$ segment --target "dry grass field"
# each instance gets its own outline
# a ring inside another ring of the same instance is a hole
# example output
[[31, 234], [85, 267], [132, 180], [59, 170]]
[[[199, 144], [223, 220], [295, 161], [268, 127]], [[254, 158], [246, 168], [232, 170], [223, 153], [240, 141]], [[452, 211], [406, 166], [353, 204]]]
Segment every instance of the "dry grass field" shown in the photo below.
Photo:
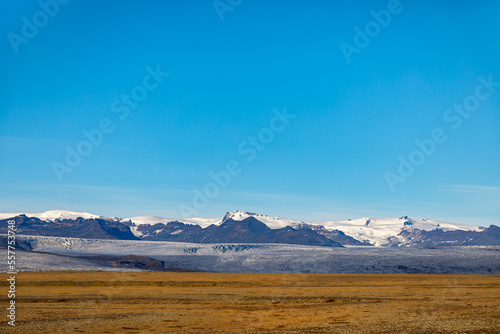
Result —
[[[5, 333], [260, 333], [500, 333], [500, 276], [460, 275], [380, 275], [358, 274], [235, 274], [213, 273], [123, 272], [25, 272], [17, 274], [17, 324], [15, 328], [7, 325], [7, 317], [3, 319], [0, 332]], [[2, 293], [2, 305], [7, 305], [7, 293]], [[7, 290], [6, 280], [2, 279], [3, 291]]]

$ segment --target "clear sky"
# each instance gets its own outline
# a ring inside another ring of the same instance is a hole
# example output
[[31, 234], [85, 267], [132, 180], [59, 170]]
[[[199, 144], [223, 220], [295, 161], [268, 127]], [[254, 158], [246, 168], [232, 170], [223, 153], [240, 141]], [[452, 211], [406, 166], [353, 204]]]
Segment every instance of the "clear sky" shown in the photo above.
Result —
[[[500, 85], [500, 13], [498, 1], [373, 1], [217, 1], [138, 1], [78, 1], [46, 6], [47, 15], [37, 1], [2, 1], [0, 13], [0, 212], [39, 212], [58, 208], [114, 216], [156, 215], [169, 217], [196, 216], [218, 217], [230, 210], [243, 210], [312, 221], [322, 221], [364, 217], [398, 217], [403, 215], [479, 225], [500, 224]], [[83, 153], [67, 161], [68, 151]], [[210, 172], [224, 176], [214, 184]], [[83, 132], [94, 134], [92, 144]], [[415, 140], [428, 144], [421, 150]]]

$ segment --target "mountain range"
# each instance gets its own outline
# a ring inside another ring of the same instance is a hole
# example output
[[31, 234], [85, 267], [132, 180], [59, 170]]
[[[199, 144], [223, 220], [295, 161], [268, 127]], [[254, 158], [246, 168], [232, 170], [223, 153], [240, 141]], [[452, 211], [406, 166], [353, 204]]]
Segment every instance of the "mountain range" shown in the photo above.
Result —
[[334, 247], [351, 246], [425, 247], [452, 246], [500, 245], [500, 228], [494, 225], [487, 228], [470, 225], [456, 224], [431, 220], [426, 218], [415, 220], [405, 216], [397, 218], [363, 218], [317, 223], [294, 220], [241, 211], [230, 211], [222, 218], [201, 218], [175, 219], [152, 216], [141, 216], [122, 219], [117, 217], [110, 218], [83, 212], [60, 210], [54, 210], [41, 213], [0, 213], [0, 234], [7, 233], [8, 220], [15, 219], [18, 234], [30, 235], [104, 239], [162, 241], [202, 243], [276, 243]]

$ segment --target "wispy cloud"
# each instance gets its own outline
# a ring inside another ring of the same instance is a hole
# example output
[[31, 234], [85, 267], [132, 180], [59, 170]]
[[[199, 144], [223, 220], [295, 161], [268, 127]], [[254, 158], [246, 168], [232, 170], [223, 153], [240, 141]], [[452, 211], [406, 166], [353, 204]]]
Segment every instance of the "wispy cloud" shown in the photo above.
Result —
[[440, 191], [450, 192], [463, 193], [467, 193], [486, 194], [490, 195], [493, 193], [500, 195], [500, 187], [496, 186], [473, 185], [459, 184], [453, 184], [451, 185], [446, 185], [438, 189]]
[[439, 220], [444, 221], [462, 224], [469, 225], [473, 225], [487, 227], [491, 225], [493, 225], [500, 226], [500, 219], [493, 217], [466, 217], [458, 216], [456, 217], [452, 216], [448, 216], [442, 219], [440, 218], [442, 217], [436, 217], [435, 219]]

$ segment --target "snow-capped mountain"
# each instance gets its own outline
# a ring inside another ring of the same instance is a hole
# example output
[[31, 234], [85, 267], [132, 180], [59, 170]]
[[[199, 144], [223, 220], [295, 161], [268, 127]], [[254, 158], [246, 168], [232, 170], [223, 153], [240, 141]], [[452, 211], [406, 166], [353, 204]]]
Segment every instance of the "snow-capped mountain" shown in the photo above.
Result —
[[[125, 223], [130, 226], [130, 228], [133, 234], [138, 237], [141, 237], [145, 234], [138, 227], [142, 225], [149, 225], [162, 224], [166, 225], [170, 223], [178, 222], [186, 224], [195, 225], [205, 228], [211, 225], [215, 224], [219, 224], [222, 220], [219, 218], [194, 218], [180, 219], [170, 218], [155, 216], [138, 216], [122, 219], [121, 222]], [[130, 222], [133, 224], [128, 224]]]
[[414, 229], [402, 229], [400, 233], [397, 236], [388, 238], [386, 245], [400, 247], [426, 247], [449, 246], [495, 245], [500, 245], [500, 228], [493, 225], [488, 228], [478, 231], [452, 230], [445, 231], [441, 229], [428, 230]]
[[166, 224], [170, 222], [181, 222], [187, 224], [199, 225], [204, 228], [209, 226], [213, 224], [217, 224], [221, 222], [221, 218], [187, 218], [183, 219], [173, 218], [160, 217], [156, 216], [137, 216], [135, 217], [125, 218], [121, 221], [130, 221], [137, 225], [148, 224], [146, 225], [151, 225], [155, 224], [160, 223]]
[[83, 218], [79, 216], [75, 218], [60, 218], [61, 216], [57, 214], [55, 219], [41, 219], [35, 216], [29, 217], [23, 213], [14, 217], [10, 217], [6, 219], [0, 219], [0, 234], [7, 234], [9, 229], [8, 224], [9, 220], [14, 220], [16, 229], [18, 234], [31, 235], [70, 237], [102, 239], [114, 239], [137, 240], [138, 238], [133, 235], [129, 227], [115, 218], [106, 218], [102, 217], [96, 218]]
[[53, 221], [57, 219], [75, 219], [79, 217], [87, 219], [98, 218], [101, 216], [85, 212], [80, 212], [64, 210], [51, 210], [40, 213], [0, 213], [0, 219], [5, 219], [14, 217], [22, 214], [28, 217], [33, 217], [37, 218], [41, 220], [49, 220]]
[[432, 220], [427, 218], [414, 220], [406, 216], [395, 218], [367, 218], [351, 219], [340, 221], [330, 221], [322, 223], [312, 222], [307, 222], [276, 217], [242, 211], [232, 211], [227, 213], [224, 219], [229, 218], [236, 220], [242, 220], [251, 217], [261, 221], [271, 228], [282, 228], [286, 226], [290, 226], [296, 229], [301, 228], [317, 229], [321, 227], [330, 232], [337, 231], [341, 231], [346, 235], [358, 241], [369, 243], [376, 246], [384, 246], [390, 244], [389, 239], [397, 236], [404, 229], [430, 231], [438, 229], [445, 231], [470, 231], [481, 232], [484, 228], [471, 225], [456, 224]]
[[398, 218], [363, 218], [340, 221], [330, 221], [323, 224], [327, 230], [339, 230], [352, 237], [358, 240], [368, 242], [377, 246], [381, 246], [388, 245], [388, 239], [397, 236], [403, 229], [431, 231], [438, 229], [445, 231], [453, 231], [457, 230], [468, 231], [481, 231], [482, 229], [478, 226], [455, 224], [432, 220], [426, 218], [422, 219], [414, 220], [406, 216]]
[[305, 223], [305, 222], [297, 220], [286, 219], [281, 217], [274, 217], [262, 214], [252, 213], [244, 211], [230, 211], [225, 214], [223, 221], [227, 219], [232, 219], [236, 221], [241, 221], [250, 217], [252, 217], [262, 222], [272, 229], [276, 229], [283, 228], [289, 226], [293, 227], [293, 225], [298, 224]]
[[[97, 238], [117, 238], [112, 229], [119, 229], [121, 234], [145, 240], [187, 242], [251, 242], [282, 242], [323, 245], [334, 244], [365, 246], [369, 245], [380, 246], [403, 246], [468, 245], [500, 244], [496, 230], [470, 225], [456, 224], [426, 219], [412, 219], [406, 216], [395, 218], [362, 218], [320, 223], [289, 219], [242, 211], [230, 211], [222, 218], [195, 218], [179, 219], [154, 216], [141, 216], [126, 218], [108, 218], [90, 213], [61, 210], [54, 210], [41, 213], [8, 213], [0, 214], [0, 224], [5, 224], [7, 218], [18, 217], [23, 226], [24, 232], [33, 235], [56, 235], [61, 236], [69, 233], [68, 237], [84, 235], [85, 226], [91, 226]], [[0, 233], [4, 230], [0, 225]]]

